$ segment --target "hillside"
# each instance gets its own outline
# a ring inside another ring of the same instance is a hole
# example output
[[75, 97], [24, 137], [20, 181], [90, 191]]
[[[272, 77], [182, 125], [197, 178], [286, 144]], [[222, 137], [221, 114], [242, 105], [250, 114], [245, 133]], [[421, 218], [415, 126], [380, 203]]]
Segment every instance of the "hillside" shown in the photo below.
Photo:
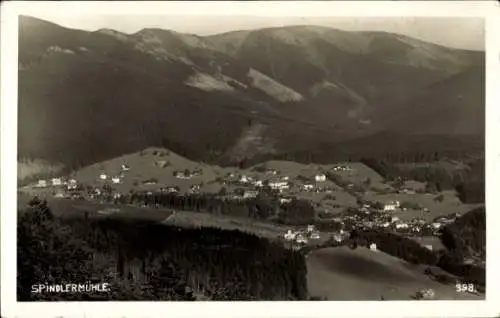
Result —
[[416, 88], [424, 87], [436, 80], [443, 79], [448, 75], [458, 73], [468, 66], [481, 63], [481, 55], [476, 52], [458, 51], [395, 34], [379, 32], [351, 32], [316, 26], [293, 26], [291, 27], [270, 28], [246, 32], [237, 31], [209, 37], [210, 41], [232, 56], [249, 64], [255, 68], [303, 94], [319, 84], [326, 82], [334, 84], [323, 88], [323, 92], [333, 99], [340, 94], [350, 93], [351, 97], [344, 97], [340, 102], [354, 106], [378, 99], [395, 98], [395, 95], [405, 96]]
[[466, 258], [477, 258], [484, 261], [486, 257], [486, 223], [485, 208], [481, 207], [473, 210], [465, 214], [454, 222], [443, 229], [442, 241], [450, 250], [454, 250], [459, 253], [460, 256]]
[[423, 134], [476, 135], [485, 135], [485, 72], [483, 67], [477, 66], [434, 84], [425, 89], [418, 91], [408, 98], [400, 103], [385, 106], [393, 109], [401, 115], [391, 118], [384, 118], [378, 116], [380, 122], [376, 123], [382, 128], [401, 131], [406, 133]]
[[[398, 118], [408, 110], [397, 111], [389, 105], [475, 65], [481, 65], [484, 53], [450, 49], [389, 33], [349, 32], [317, 27], [292, 27], [244, 31], [205, 37], [158, 29], [145, 29], [131, 35], [107, 29], [91, 32], [69, 29], [31, 17], [20, 17], [19, 41], [19, 152], [22, 157], [43, 159], [70, 167], [80, 167], [152, 146], [165, 147], [196, 161], [234, 163], [246, 158], [255, 160], [294, 152], [306, 148], [315, 151], [339, 142], [372, 134], [371, 117]], [[444, 127], [482, 126], [468, 117], [471, 113], [468, 102], [458, 109], [432, 102], [439, 116], [451, 119]], [[482, 105], [477, 93], [482, 88], [464, 89], [462, 99]], [[451, 80], [450, 88], [440, 93], [440, 101], [454, 101], [456, 84]], [[414, 124], [426, 132], [427, 120], [424, 112]]]
[[308, 289], [311, 296], [325, 297], [329, 300], [378, 300], [382, 297], [386, 300], [411, 300], [417, 291], [427, 288], [433, 289], [436, 294], [436, 300], [477, 300], [484, 299], [484, 296], [465, 293], [456, 293], [454, 285], [445, 285], [433, 280], [425, 275], [423, 267], [409, 263], [380, 251], [373, 252], [365, 248], [359, 248], [352, 250], [347, 247], [336, 247], [317, 250], [309, 254], [306, 261], [308, 270]]

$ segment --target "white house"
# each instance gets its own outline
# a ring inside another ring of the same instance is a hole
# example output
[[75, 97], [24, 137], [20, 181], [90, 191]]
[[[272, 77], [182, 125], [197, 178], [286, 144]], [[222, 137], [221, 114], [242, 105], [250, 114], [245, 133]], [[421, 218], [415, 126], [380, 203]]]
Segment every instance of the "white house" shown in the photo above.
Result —
[[289, 177], [288, 176], [284, 176], [280, 179], [283, 181], [288, 181], [289, 179]]
[[308, 240], [307, 239], [304, 235], [300, 234], [297, 234], [296, 237], [296, 242], [300, 244], [307, 244]]
[[107, 180], [107, 175], [105, 173], [101, 173], [99, 177], [101, 180]]
[[434, 222], [436, 223], [432, 223], [432, 227], [435, 229], [439, 229], [442, 225], [441, 223]]
[[339, 243], [342, 242], [343, 238], [342, 235], [338, 234], [335, 234], [333, 237], [334, 240]]
[[284, 239], [288, 241], [291, 241], [295, 239], [296, 237], [296, 233], [294, 233], [290, 230], [288, 230], [288, 232], [284, 234]]
[[325, 182], [326, 180], [326, 175], [324, 174], [317, 174], [319, 175], [315, 175], [315, 181], [318, 182]]
[[258, 187], [262, 187], [263, 185], [263, 181], [261, 180], [257, 180], [253, 182], [254, 186]]
[[121, 181], [119, 177], [114, 177], [113, 176], [112, 181], [114, 184], [119, 184]]
[[247, 176], [246, 175], [242, 175], [240, 178], [240, 182], [245, 183], [249, 182], [249, 180]]
[[76, 189], [78, 187], [77, 182], [75, 179], [69, 179], [67, 185], [67, 189], [70, 190]]
[[162, 188], [161, 191], [163, 192], [172, 193], [176, 193], [180, 191], [180, 188], [176, 186], [169, 186], [165, 188]]
[[394, 222], [392, 223], [399, 221], [400, 220], [399, 217], [395, 216], [392, 216], [391, 218], [391, 222]]
[[313, 225], [308, 225], [307, 228], [307, 232], [311, 233], [311, 232], [315, 231], [315, 226]]
[[185, 174], [184, 172], [180, 171], [176, 171], [174, 174], [175, 177], [179, 179], [190, 179], [191, 177], [191, 175], [189, 174]]
[[313, 239], [320, 239], [320, 233], [317, 231], [313, 231], [312, 233], [311, 231], [310, 238]]
[[243, 198], [253, 198], [257, 197], [258, 193], [258, 191], [248, 190], [246, 190], [243, 194]]
[[304, 190], [309, 191], [310, 191], [315, 187], [311, 184], [304, 184], [303, 186]]
[[282, 203], [288, 203], [292, 201], [292, 199], [288, 198], [280, 198], [280, 203], [284, 204]]
[[333, 171], [349, 171], [350, 169], [350, 167], [346, 166], [339, 165], [341, 166], [337, 166], [333, 168]]
[[37, 187], [38, 187], [42, 188], [47, 187], [47, 181], [42, 179], [40, 180], [38, 180], [38, 182], [36, 186]]
[[371, 251], [377, 251], [377, 245], [375, 243], [371, 243], [369, 247]]
[[432, 245], [424, 245], [424, 247], [431, 251], [433, 250], [433, 249]]
[[52, 185], [54, 186], [58, 186], [62, 185], [62, 181], [61, 178], [52, 178]]
[[406, 223], [398, 223], [397, 225], [396, 223], [396, 228], [399, 229], [406, 229], [410, 226]]
[[289, 187], [288, 182], [283, 181], [280, 181], [276, 182], [270, 182], [269, 185], [272, 189], [288, 189]]
[[392, 203], [390, 204], [385, 204], [383, 210], [385, 212], [392, 212], [396, 210], [396, 205]]

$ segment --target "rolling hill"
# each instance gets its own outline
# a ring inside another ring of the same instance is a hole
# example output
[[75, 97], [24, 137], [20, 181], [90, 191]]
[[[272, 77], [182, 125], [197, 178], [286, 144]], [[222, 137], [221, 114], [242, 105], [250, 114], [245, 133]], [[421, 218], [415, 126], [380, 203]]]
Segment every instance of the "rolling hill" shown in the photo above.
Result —
[[[323, 27], [303, 26], [240, 31], [205, 37], [158, 29], [145, 29], [131, 35], [107, 29], [90, 32], [65, 28], [49, 22], [26, 16], [20, 17], [19, 52], [19, 157], [39, 158], [75, 167], [90, 164], [152, 146], [165, 147], [191, 159], [228, 164], [247, 158], [292, 153], [303, 149], [344, 148], [348, 141], [374, 137], [376, 143], [387, 142], [373, 134], [396, 120], [403, 123], [412, 117], [412, 129], [452, 139], [463, 132], [449, 127], [471, 127], [466, 133], [484, 135], [482, 118], [484, 82], [480, 80], [481, 73], [468, 70], [484, 68], [484, 53], [451, 49], [395, 34], [376, 32], [348, 32]], [[412, 131], [402, 130], [395, 126], [401, 140], [411, 141]], [[461, 92], [461, 107], [454, 107], [457, 90]], [[425, 105], [413, 117], [414, 105]], [[429, 113], [440, 120], [433, 123], [428, 120]]]
[[482, 294], [457, 293], [454, 286], [440, 283], [424, 275], [423, 266], [411, 264], [382, 252], [373, 252], [365, 248], [359, 248], [353, 251], [346, 247], [318, 249], [307, 256], [308, 276], [308, 290], [313, 296], [325, 297], [329, 300], [378, 300], [382, 297], [386, 300], [411, 300], [417, 291], [428, 288], [434, 289], [436, 295], [435, 300], [480, 300], [485, 298]]

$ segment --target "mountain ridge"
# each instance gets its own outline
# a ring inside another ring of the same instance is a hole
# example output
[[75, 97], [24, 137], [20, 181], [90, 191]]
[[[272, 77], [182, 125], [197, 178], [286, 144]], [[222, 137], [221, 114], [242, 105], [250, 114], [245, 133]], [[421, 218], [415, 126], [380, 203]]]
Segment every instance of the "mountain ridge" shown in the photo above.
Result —
[[[167, 30], [146, 28], [131, 35], [107, 29], [90, 32], [65, 28], [34, 18], [20, 16], [19, 49], [19, 148], [20, 155], [46, 159], [59, 159], [72, 165], [86, 164], [152, 146], [165, 146], [171, 150], [198, 160], [217, 161], [232, 148], [245, 149], [252, 158], [267, 155], [260, 150], [235, 147], [249, 126], [262, 125], [266, 130], [257, 130], [273, 146], [272, 153], [290, 153], [308, 146], [312, 149], [370, 135], [380, 130], [371, 116], [375, 114], [395, 120], [399, 116], [411, 118], [406, 112], [414, 102], [407, 97], [431, 90], [433, 85], [471, 68], [484, 68], [484, 54], [442, 48], [432, 44], [414, 50], [413, 45], [399, 41], [399, 35], [378, 34], [368, 54], [356, 54], [341, 48], [365, 43], [366, 35], [350, 31], [333, 31], [323, 36], [308, 36], [317, 29], [299, 27], [290, 38], [289, 33], [297, 28], [249, 31], [237, 31], [229, 34], [204, 37]], [[450, 117], [448, 126], [471, 126], [473, 134], [484, 134], [476, 123], [467, 123], [468, 118], [460, 115]], [[242, 45], [236, 56], [225, 53], [228, 37]], [[478, 108], [484, 107], [475, 93], [484, 89], [482, 82], [473, 88], [475, 92], [465, 92]], [[444, 95], [433, 93], [442, 100], [453, 100], [454, 82]], [[399, 103], [409, 105], [404, 112], [387, 105]], [[437, 99], [420, 107], [440, 107]], [[465, 103], [458, 111], [466, 113], [470, 110]], [[245, 158], [245, 153], [236, 153], [234, 158]], [[392, 54], [391, 61], [386, 61], [387, 51]], [[479, 75], [468, 75], [473, 83]], [[455, 110], [443, 107], [445, 114]], [[432, 61], [419, 64], [411, 61]], [[224, 155], [224, 162], [233, 160]], [[424, 132], [426, 123], [420, 119]], [[289, 42], [299, 38], [299, 44]], [[274, 38], [273, 32], [278, 32], [278, 39]]]

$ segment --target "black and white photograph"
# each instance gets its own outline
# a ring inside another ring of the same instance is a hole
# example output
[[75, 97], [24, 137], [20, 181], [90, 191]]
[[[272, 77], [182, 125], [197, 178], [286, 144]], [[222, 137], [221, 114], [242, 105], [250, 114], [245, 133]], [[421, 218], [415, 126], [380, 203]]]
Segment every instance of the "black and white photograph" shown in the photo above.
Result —
[[[486, 215], [495, 212], [486, 194], [486, 152], [498, 160], [497, 150], [486, 149], [492, 133], [487, 130], [487, 98], [488, 19], [478, 4], [476, 16], [464, 14], [404, 15], [369, 15], [366, 6], [360, 15], [335, 14], [336, 7], [320, 12], [293, 10], [293, 3], [274, 3], [277, 14], [263, 14], [266, 1], [248, 3], [228, 2], [237, 14], [217, 13], [216, 2], [196, 5], [215, 8], [209, 13], [175, 12], [174, 7], [132, 11], [96, 10], [66, 11], [64, 0], [53, 10], [16, 10], [17, 44], [14, 87], [15, 103], [2, 103], [4, 121], [15, 122], [13, 130], [2, 129], [2, 218], [9, 214], [11, 248], [9, 299], [18, 304], [100, 302], [232, 303], [236, 301], [286, 301], [285, 305], [307, 301], [307, 307], [350, 300], [352, 306], [363, 301], [423, 303], [449, 301], [482, 307], [490, 296], [491, 270], [486, 284]], [[6, 139], [16, 140], [11, 153], [4, 149]], [[5, 269], [6, 247], [2, 247], [2, 281]], [[2, 220], [2, 244], [7, 224]], [[2, 56], [7, 49], [2, 38]]]

